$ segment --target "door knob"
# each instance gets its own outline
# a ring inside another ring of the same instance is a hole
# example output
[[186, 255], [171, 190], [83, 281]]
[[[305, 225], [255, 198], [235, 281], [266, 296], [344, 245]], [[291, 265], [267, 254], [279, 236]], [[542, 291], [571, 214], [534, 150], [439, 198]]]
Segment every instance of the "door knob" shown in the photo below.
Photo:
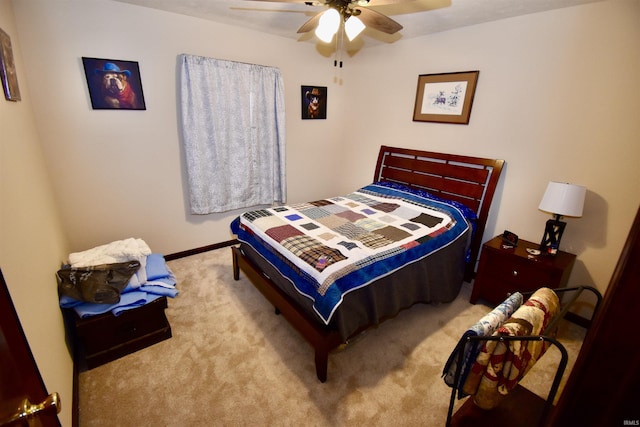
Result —
[[45, 400], [38, 404], [32, 404], [26, 397], [17, 410], [17, 412], [5, 420], [0, 421], [0, 427], [5, 427], [21, 425], [31, 425], [31, 422], [37, 414], [44, 413], [59, 414], [61, 409], [60, 402], [58, 393], [54, 392], [45, 398]]

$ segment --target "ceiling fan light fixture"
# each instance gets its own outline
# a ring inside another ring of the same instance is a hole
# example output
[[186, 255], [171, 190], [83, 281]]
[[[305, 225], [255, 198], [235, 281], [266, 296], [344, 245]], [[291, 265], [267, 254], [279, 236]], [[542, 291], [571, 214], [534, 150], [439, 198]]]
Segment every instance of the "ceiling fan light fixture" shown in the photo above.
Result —
[[315, 31], [316, 36], [321, 40], [327, 43], [331, 42], [331, 41], [338, 30], [340, 25], [340, 20], [341, 18], [339, 13], [335, 8], [330, 8], [322, 14], [319, 20], [319, 24]]
[[357, 17], [352, 15], [347, 20], [345, 23], [345, 32], [350, 42], [357, 37], [365, 28], [365, 24]]

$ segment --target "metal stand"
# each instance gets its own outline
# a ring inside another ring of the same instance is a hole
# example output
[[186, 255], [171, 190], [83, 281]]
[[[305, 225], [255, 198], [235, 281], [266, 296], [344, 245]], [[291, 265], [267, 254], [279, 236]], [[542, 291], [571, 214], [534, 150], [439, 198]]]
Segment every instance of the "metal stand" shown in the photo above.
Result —
[[[505, 342], [512, 341], [546, 341], [552, 344], [558, 348], [561, 354], [561, 358], [552, 384], [537, 425], [544, 426], [550, 412], [568, 361], [568, 353], [562, 344], [554, 338], [544, 335], [539, 335], [535, 336], [491, 336], [487, 337], [471, 336], [465, 336], [460, 339], [454, 350], [457, 354], [457, 362], [450, 400], [446, 423], [447, 427], [451, 426], [456, 393], [464, 384], [459, 384], [462, 373], [466, 346], [471, 343], [482, 341], [501, 341]], [[572, 291], [576, 291], [564, 305], [560, 312], [551, 320], [546, 329], [548, 331], [553, 331], [559, 321], [563, 319], [572, 305], [584, 290], [592, 292], [596, 296], [596, 301], [591, 319], [593, 319], [602, 300], [602, 296], [598, 290], [589, 286], [581, 286], [579, 287], [574, 287], [555, 289], [556, 294]], [[522, 295], [530, 295], [534, 292], [529, 292]]]

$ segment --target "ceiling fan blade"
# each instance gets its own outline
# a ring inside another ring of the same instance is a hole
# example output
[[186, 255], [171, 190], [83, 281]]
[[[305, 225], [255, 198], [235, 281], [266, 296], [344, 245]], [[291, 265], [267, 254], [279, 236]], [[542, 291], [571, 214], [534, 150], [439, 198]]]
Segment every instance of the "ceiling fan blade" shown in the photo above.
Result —
[[305, 33], [314, 30], [318, 25], [318, 23], [323, 12], [320, 12], [315, 15], [310, 19], [303, 24], [298, 30], [297, 33]]
[[[252, 1], [270, 2], [291, 3], [295, 3], [306, 4], [312, 6], [317, 6], [326, 4], [326, 2], [322, 0], [249, 0]], [[381, 0], [384, 1], [389, 1], [387, 0]]]
[[388, 34], [393, 34], [402, 29], [404, 27], [387, 16], [373, 10], [366, 8], [356, 8], [360, 13], [357, 17], [368, 27], [384, 32]]
[[355, 7], [360, 6], [367, 6], [371, 7], [388, 5], [401, 3], [405, 3], [413, 0], [352, 0], [352, 2]]

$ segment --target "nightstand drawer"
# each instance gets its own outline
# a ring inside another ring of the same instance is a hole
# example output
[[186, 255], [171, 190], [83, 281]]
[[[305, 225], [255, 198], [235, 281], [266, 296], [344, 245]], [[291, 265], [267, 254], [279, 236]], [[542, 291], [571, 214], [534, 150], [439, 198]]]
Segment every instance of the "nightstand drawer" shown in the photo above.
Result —
[[515, 257], [510, 257], [506, 263], [502, 257], [496, 256], [489, 256], [486, 265], [487, 273], [491, 280], [508, 283], [512, 289], [519, 289], [525, 291], [534, 290], [544, 286], [551, 286], [551, 275], [549, 270], [545, 268], [531, 268], [531, 261]]
[[475, 303], [478, 299], [482, 299], [492, 304], [499, 304], [512, 292], [532, 292], [542, 287], [556, 288], [566, 286], [576, 257], [575, 255], [560, 251], [554, 256], [545, 255], [533, 256], [526, 251], [527, 248], [537, 248], [536, 244], [521, 239], [515, 248], [503, 248], [501, 236], [497, 236], [483, 245], [478, 268], [473, 287], [470, 302]]

